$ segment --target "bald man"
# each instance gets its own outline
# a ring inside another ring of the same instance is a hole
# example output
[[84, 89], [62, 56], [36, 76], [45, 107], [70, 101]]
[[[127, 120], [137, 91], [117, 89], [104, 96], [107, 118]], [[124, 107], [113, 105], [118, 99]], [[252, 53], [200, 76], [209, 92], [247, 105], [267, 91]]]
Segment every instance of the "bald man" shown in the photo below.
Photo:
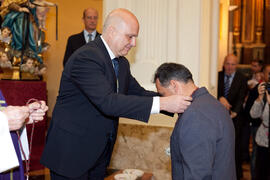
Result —
[[241, 133], [241, 129], [243, 125], [241, 119], [239, 115], [242, 110], [243, 105], [244, 101], [247, 91], [247, 78], [241, 73], [237, 71], [237, 58], [234, 54], [230, 54], [225, 57], [223, 67], [223, 71], [219, 72], [218, 77], [218, 99], [225, 107], [230, 113], [230, 115], [233, 120], [234, 125], [235, 129], [235, 133], [236, 141], [235, 139], [236, 147], [235, 145], [236, 150], [235, 153], [236, 161], [236, 165], [237, 179], [240, 179], [242, 175], [241, 160], [241, 156], [240, 154], [241, 150], [240, 141]]
[[84, 23], [85, 29], [80, 33], [72, 35], [68, 38], [63, 62], [63, 66], [65, 66], [66, 63], [69, 58], [72, 54], [74, 52], [79, 48], [86, 44], [87, 42], [92, 41], [97, 37], [100, 36], [100, 33], [96, 31], [96, 29], [98, 21], [98, 12], [96, 9], [92, 8], [88, 8], [84, 10], [82, 19]]
[[129, 50], [136, 45], [136, 38], [139, 32], [139, 24], [137, 18], [129, 11], [125, 9], [116, 9], [109, 14], [105, 21], [103, 29], [103, 35], [92, 41], [73, 53], [66, 65], [62, 74], [60, 88], [47, 136], [47, 139], [41, 162], [51, 170], [51, 179], [79, 179], [104, 180], [106, 169], [109, 164], [114, 144], [116, 139], [119, 117], [134, 119], [144, 122], [148, 122], [150, 114], [157, 113], [163, 110], [173, 113], [181, 113], [190, 105], [191, 97], [178, 95], [174, 95], [166, 97], [158, 97], [156, 93], [146, 90], [139, 85], [135, 78], [131, 75], [129, 62], [124, 56], [128, 54]]

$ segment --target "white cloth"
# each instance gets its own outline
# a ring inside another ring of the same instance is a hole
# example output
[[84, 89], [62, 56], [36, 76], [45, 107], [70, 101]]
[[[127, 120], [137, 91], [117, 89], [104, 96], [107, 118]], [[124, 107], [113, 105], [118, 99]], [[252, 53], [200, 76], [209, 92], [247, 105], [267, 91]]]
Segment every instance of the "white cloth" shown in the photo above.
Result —
[[[27, 135], [26, 126], [23, 126], [20, 130], [20, 140], [22, 144], [22, 147], [26, 157], [26, 161], [27, 160], [29, 159], [29, 147]], [[20, 148], [22, 160], [25, 160], [25, 159], [22, 153], [22, 149]]]
[[0, 145], [1, 143], [0, 152], [0, 173], [3, 172], [4, 172], [15, 167], [19, 166], [19, 163], [14, 146], [12, 140], [9, 130], [7, 117], [6, 117], [4, 113], [0, 112]]

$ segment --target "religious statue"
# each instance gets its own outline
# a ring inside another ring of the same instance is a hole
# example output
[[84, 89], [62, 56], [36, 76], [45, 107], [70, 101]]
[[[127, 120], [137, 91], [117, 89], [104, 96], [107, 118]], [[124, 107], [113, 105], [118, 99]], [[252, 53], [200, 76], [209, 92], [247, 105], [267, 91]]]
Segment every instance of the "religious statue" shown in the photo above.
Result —
[[0, 51], [3, 51], [8, 52], [10, 50], [11, 36], [12, 36], [11, 34], [11, 30], [7, 27], [3, 27], [1, 28], [0, 37]]
[[10, 58], [7, 52], [2, 51], [1, 53], [0, 51], [0, 67], [3, 68], [7, 68], [11, 69], [12, 68], [12, 64], [11, 63]]
[[[38, 18], [37, 13], [37, 7], [41, 7], [54, 6], [54, 4], [43, 0], [3, 0], [1, 7], [1, 11], [0, 13], [3, 19], [2, 27], [7, 27], [11, 30], [12, 34], [12, 39], [11, 46], [15, 51], [19, 51], [20, 56], [26, 52], [29, 52], [31, 56], [32, 54], [40, 63], [44, 63], [39, 55], [42, 51], [42, 30], [38, 27], [40, 27]], [[44, 24], [44, 22], [41, 23]], [[29, 54], [26, 55], [29, 56]]]
[[[44, 42], [45, 36], [44, 30], [45, 26], [46, 15], [48, 11], [48, 7], [57, 6], [53, 3], [43, 0], [3, 0], [0, 9], [0, 14], [3, 20], [0, 38], [0, 51], [1, 49], [1, 42], [7, 43], [5, 42], [9, 41], [10, 48], [5, 51], [9, 51], [13, 58], [13, 65], [18, 65], [23, 66], [19, 69], [23, 72], [25, 72], [25, 68], [24, 65], [28, 64], [24, 59], [31, 59], [38, 62], [37, 67], [41, 64], [43, 64], [42, 53], [48, 49], [49, 45], [48, 43]], [[17, 63], [19, 59], [21, 63]], [[37, 72], [37, 70], [33, 71], [30, 72]], [[6, 35], [7, 37], [1, 38]]]

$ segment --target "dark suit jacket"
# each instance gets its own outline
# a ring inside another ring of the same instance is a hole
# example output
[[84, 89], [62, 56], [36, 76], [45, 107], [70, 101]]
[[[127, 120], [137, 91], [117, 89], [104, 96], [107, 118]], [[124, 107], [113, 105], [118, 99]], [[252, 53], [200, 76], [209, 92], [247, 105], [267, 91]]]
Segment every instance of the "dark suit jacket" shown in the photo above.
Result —
[[247, 123], [251, 124], [251, 126], [255, 127], [259, 127], [259, 126], [261, 123], [261, 119], [259, 118], [252, 118], [250, 115], [250, 110], [253, 105], [255, 101], [258, 97], [259, 93], [258, 95], [258, 85], [256, 85], [253, 89], [249, 90], [249, 92], [248, 96], [244, 110], [244, 114], [246, 119], [248, 119]]
[[[68, 39], [66, 47], [66, 49], [63, 62], [63, 65], [64, 67], [68, 59], [72, 54], [74, 52], [81, 47], [86, 44], [85, 37], [84, 38], [84, 33], [82, 30], [82, 32], [77, 34], [71, 35]], [[95, 38], [101, 35], [101, 34], [97, 32]]]
[[[243, 104], [245, 97], [247, 93], [247, 79], [242, 73], [238, 72], [236, 72], [233, 80], [231, 84], [231, 85], [227, 99], [228, 101], [232, 106], [231, 110], [239, 114], [242, 109]], [[224, 72], [222, 71], [218, 73], [218, 99], [223, 96], [224, 96]]]
[[140, 86], [134, 77], [130, 73], [129, 63], [125, 57], [120, 57], [119, 64], [119, 93], [116, 93], [117, 85], [116, 78], [110, 57], [100, 37], [97, 37], [95, 41], [91, 41], [73, 53], [66, 65], [62, 74], [60, 88], [55, 107], [53, 111], [52, 118], [48, 131], [46, 143], [42, 157], [41, 163], [58, 174], [73, 178], [78, 177], [94, 166], [104, 149], [110, 138], [116, 139], [118, 123], [118, 117], [123, 117], [135, 119], [145, 122], [148, 122], [152, 105], [154, 92], [147, 91]]
[[192, 94], [193, 101], [186, 111], [180, 116], [175, 125], [171, 138], [171, 142], [172, 176], [172, 180], [185, 180], [189, 179], [196, 180], [236, 180], [235, 163], [234, 153], [235, 147], [234, 142], [235, 144], [234, 137], [235, 137], [233, 124], [228, 112], [221, 103], [220, 103], [212, 96], [208, 92], [205, 88], [200, 88]]

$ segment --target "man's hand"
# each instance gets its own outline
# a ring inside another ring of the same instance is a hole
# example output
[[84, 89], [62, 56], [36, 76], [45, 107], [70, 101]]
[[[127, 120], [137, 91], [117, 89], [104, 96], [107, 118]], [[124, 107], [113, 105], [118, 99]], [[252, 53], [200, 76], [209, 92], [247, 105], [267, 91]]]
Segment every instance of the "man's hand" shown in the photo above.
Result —
[[219, 99], [220, 103], [224, 105], [227, 110], [230, 110], [231, 106], [230, 104], [225, 97], [220, 97]]
[[230, 116], [232, 119], [236, 117], [237, 115], [237, 113], [232, 111], [231, 110]]
[[8, 120], [9, 130], [12, 131], [20, 129], [24, 124], [25, 123], [25, 119], [29, 116], [29, 109], [25, 106], [8, 106], [2, 111], [6, 116]]
[[29, 121], [26, 123], [30, 124], [28, 123], [33, 123], [33, 121], [40, 121], [44, 119], [44, 116], [47, 110], [48, 110], [48, 106], [46, 105], [44, 101], [40, 101], [38, 102], [34, 102], [28, 105], [29, 111], [30, 112]]
[[191, 103], [192, 99], [192, 98], [188, 96], [172, 95], [173, 96], [161, 97], [160, 98], [160, 110], [162, 110], [173, 113], [183, 113]]
[[258, 93], [259, 95], [257, 99], [258, 101], [262, 101], [264, 97], [264, 95], [266, 91], [265, 86], [265, 82], [263, 82], [259, 84], [258, 87]]

